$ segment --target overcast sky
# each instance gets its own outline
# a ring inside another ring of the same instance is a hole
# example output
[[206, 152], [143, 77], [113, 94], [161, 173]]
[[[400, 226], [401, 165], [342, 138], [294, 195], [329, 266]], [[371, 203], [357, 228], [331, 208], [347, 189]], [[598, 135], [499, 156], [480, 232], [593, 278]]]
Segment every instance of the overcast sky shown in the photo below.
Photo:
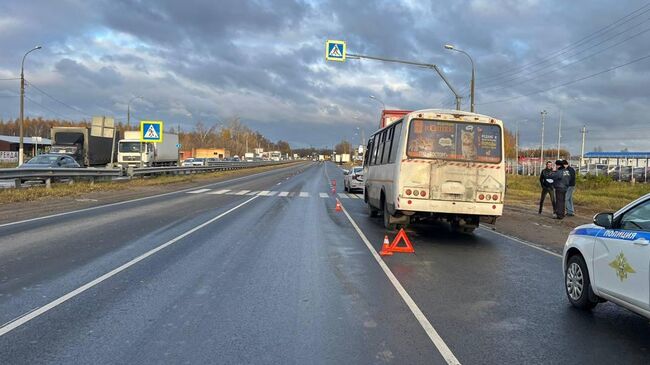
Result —
[[[556, 146], [559, 114], [563, 113], [563, 144], [578, 154], [580, 146], [580, 127], [587, 124], [587, 152], [598, 145], [606, 150], [648, 150], [650, 58], [590, 78], [586, 77], [650, 55], [650, 5], [643, 1], [537, 1], [533, 0], [415, 1], [245, 1], [241, 0], [193, 1], [46, 1], [4, 0], [0, 2], [0, 79], [18, 77], [23, 54], [37, 44], [44, 48], [29, 55], [25, 65], [25, 78], [35, 86], [27, 86], [26, 115], [80, 120], [96, 114], [125, 119], [127, 100], [142, 94], [143, 99], [132, 102], [134, 119], [159, 119], [187, 129], [198, 121], [213, 125], [237, 115], [246, 124], [275, 140], [286, 139], [295, 147], [332, 145], [344, 138], [358, 142], [357, 126], [368, 136], [378, 124], [381, 105], [367, 96], [372, 94], [384, 101], [388, 108], [417, 109], [454, 105], [452, 95], [433, 70], [368, 61], [324, 62], [326, 39], [346, 40], [348, 52], [438, 64], [459, 90], [469, 93], [470, 61], [462, 54], [445, 50], [442, 45], [451, 43], [473, 56], [477, 72], [477, 112], [501, 118], [512, 131], [519, 120], [522, 146], [537, 146], [541, 135], [540, 110], [548, 110], [545, 146]], [[17, 118], [19, 81], [0, 81], [0, 118]], [[62, 102], [65, 106], [40, 92], [38, 88]], [[469, 109], [469, 97], [462, 106]]]

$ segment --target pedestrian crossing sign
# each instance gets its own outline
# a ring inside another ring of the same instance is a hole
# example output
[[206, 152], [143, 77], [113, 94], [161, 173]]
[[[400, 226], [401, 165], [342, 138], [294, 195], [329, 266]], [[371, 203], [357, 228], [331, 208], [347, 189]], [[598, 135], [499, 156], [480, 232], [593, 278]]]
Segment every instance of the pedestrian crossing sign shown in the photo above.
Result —
[[345, 62], [346, 56], [346, 45], [345, 41], [331, 40], [326, 40], [326, 60], [331, 61]]
[[143, 142], [157, 142], [159, 143], [163, 141], [163, 121], [141, 121], [140, 130], [140, 140]]

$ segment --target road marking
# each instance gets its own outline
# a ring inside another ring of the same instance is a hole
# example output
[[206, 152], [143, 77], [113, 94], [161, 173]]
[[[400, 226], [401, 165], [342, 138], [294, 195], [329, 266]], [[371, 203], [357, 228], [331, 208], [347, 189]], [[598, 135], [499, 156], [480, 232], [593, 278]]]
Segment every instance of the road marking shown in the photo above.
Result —
[[[270, 175], [274, 172], [291, 169], [297, 166], [289, 166], [287, 167], [279, 168], [274, 170], [261, 172], [236, 178], [226, 180], [212, 183], [197, 187], [192, 187], [175, 191], [154, 195], [118, 202], [105, 204], [71, 211], [59, 213], [12, 222], [0, 224], [0, 228], [20, 224], [47, 219], [59, 217], [77, 213], [85, 212], [109, 207], [122, 205], [130, 203], [152, 199], [171, 195], [185, 193], [200, 188], [211, 186], [215, 186], [224, 185], [256, 176], [263, 175]], [[255, 194], [247, 194], [251, 196]]]
[[481, 225], [480, 228], [484, 230], [511, 240], [524, 245], [546, 253], [557, 257], [561, 258], [564, 256], [562, 255], [547, 249], [538, 246], [533, 243], [514, 237], [491, 229]]
[[320, 198], [327, 198], [330, 196], [326, 193], [319, 193]]
[[276, 191], [260, 191], [258, 195], [261, 196], [272, 196], [276, 194], [278, 192]]
[[164, 243], [161, 245], [143, 254], [120, 266], [97, 278], [68, 293], [49, 303], [41, 307], [35, 309], [5, 324], [0, 327], [0, 337], [30, 321], [42, 315], [69, 300], [88, 290], [136, 264], [195, 232], [220, 219], [230, 213], [254, 200], [258, 196], [254, 196], [249, 199], [209, 220]]
[[244, 195], [249, 192], [251, 191], [249, 190], [242, 190], [238, 192], [234, 195]]
[[300, 192], [299, 196], [302, 197], [309, 197], [309, 193], [307, 192]]
[[426, 317], [383, 260], [372, 246], [367, 238], [347, 211], [342, 204], [342, 208], [344, 213], [374, 258], [413, 314], [441, 355], [449, 365], [460, 365], [459, 361], [452, 352]]
[[281, 197], [286, 197], [289, 193], [290, 192], [282, 191], [284, 192], [281, 192], [277, 195]]
[[200, 189], [198, 190], [193, 191], [189, 191], [186, 193], [191, 194], [195, 194], [204, 193], [209, 191], [212, 189]]
[[338, 196], [341, 198], [348, 199], [349, 197], [344, 193], [338, 193]]
[[230, 189], [225, 189], [216, 191], [212, 192], [207, 193], [209, 194], [216, 194], [218, 195], [225, 194], [231, 191]]
[[248, 195], [258, 195], [259, 193], [259, 191], [250, 191], [252, 192], [245, 194]]

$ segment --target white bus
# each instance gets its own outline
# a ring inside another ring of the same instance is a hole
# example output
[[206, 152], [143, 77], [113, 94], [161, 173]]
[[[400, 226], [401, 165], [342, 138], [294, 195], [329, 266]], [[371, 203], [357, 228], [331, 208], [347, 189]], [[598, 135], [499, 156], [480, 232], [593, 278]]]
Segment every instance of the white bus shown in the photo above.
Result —
[[505, 171], [502, 121], [483, 115], [453, 110], [428, 109], [410, 112], [400, 119], [374, 133], [368, 142], [364, 163], [365, 186], [364, 197], [371, 217], [382, 215], [386, 229], [395, 229], [398, 225], [405, 226], [414, 221], [429, 219], [446, 219], [455, 231], [470, 233], [478, 226], [480, 220], [493, 224], [502, 213], [505, 189]]

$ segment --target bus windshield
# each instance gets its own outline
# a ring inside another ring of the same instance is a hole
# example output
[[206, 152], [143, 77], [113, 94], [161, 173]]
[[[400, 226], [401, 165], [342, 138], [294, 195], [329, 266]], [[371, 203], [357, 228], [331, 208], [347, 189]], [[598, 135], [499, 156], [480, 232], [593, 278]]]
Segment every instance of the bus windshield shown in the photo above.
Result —
[[490, 163], [500, 163], [502, 159], [502, 145], [501, 129], [500, 125], [474, 123], [416, 119], [411, 122], [408, 137], [407, 156], [411, 158], [421, 158]]

